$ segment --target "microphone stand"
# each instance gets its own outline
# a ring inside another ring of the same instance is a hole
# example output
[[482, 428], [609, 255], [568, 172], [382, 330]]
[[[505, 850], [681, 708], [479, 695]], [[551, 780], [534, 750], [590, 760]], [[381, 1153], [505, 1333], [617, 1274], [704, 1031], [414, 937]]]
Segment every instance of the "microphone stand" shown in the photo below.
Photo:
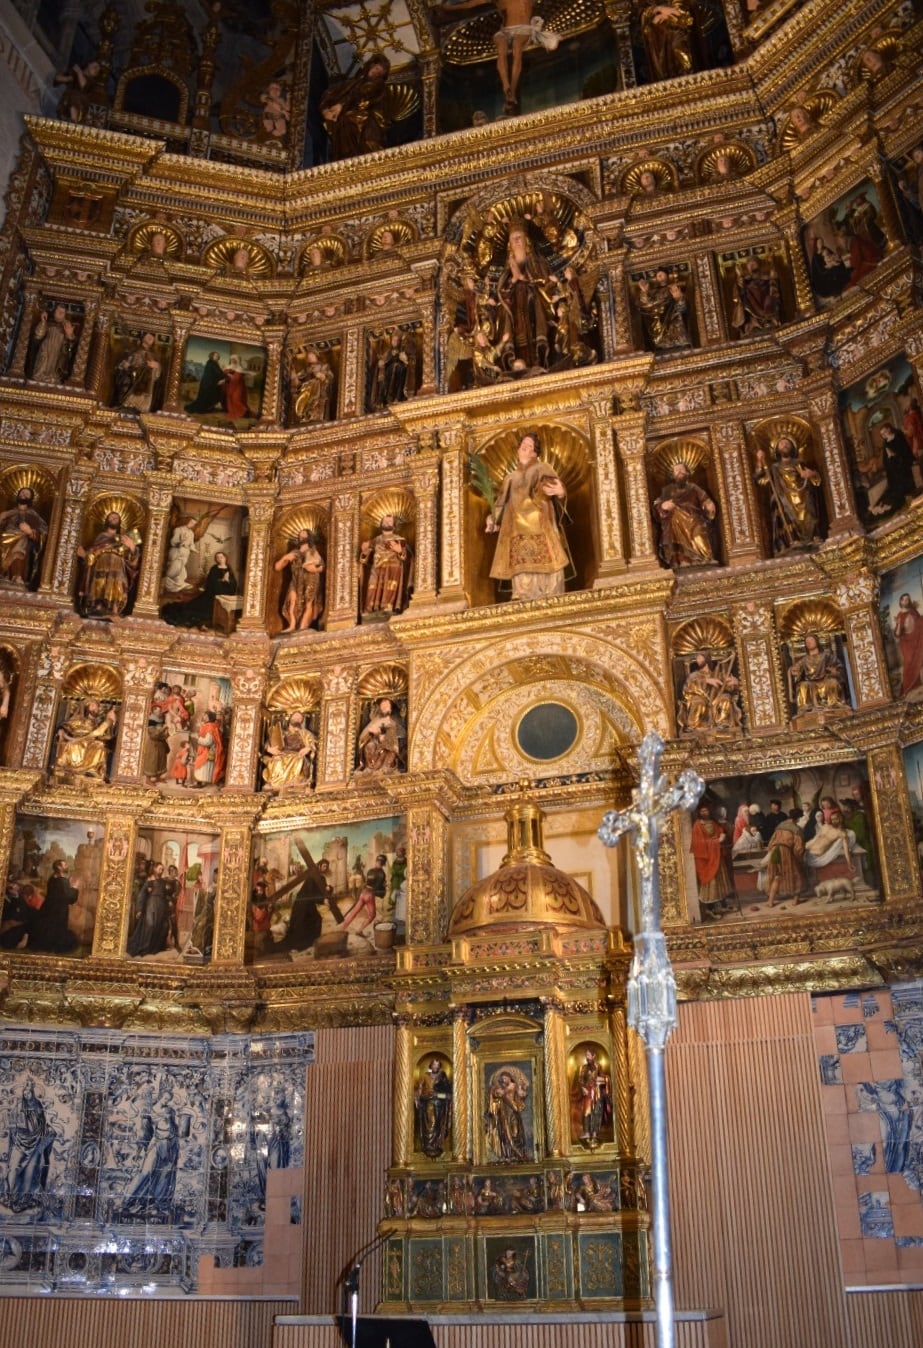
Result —
[[386, 1229], [362, 1247], [354, 1258], [347, 1272], [343, 1275], [344, 1309], [342, 1320], [346, 1321], [346, 1311], [345, 1304], [348, 1297], [350, 1335], [348, 1340], [341, 1326], [341, 1333], [350, 1348], [357, 1348], [358, 1304], [361, 1267], [364, 1260], [394, 1234], [397, 1228]]

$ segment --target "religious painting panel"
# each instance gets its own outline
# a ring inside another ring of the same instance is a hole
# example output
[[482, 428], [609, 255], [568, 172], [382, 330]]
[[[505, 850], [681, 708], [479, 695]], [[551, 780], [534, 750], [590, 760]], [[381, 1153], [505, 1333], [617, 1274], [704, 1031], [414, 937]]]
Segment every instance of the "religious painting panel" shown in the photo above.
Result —
[[167, 794], [189, 797], [194, 792], [212, 793], [221, 788], [225, 780], [231, 730], [232, 688], [230, 680], [219, 676], [172, 669], [165, 669], [154, 687], [149, 705], [141, 761], [142, 776], [149, 785], [156, 785]]
[[65, 678], [58, 706], [49, 760], [49, 771], [56, 784], [74, 784], [109, 781], [120, 720], [122, 690], [120, 674], [109, 666], [84, 664], [72, 668]]
[[485, 1301], [509, 1302], [533, 1300], [537, 1297], [537, 1253], [535, 1236], [516, 1234], [501, 1236], [486, 1236], [483, 1241], [484, 1273], [483, 1296]]
[[923, 490], [923, 398], [916, 373], [904, 354], [899, 354], [839, 392], [840, 416], [851, 464], [855, 499], [859, 516], [867, 528], [872, 528], [900, 511]]
[[796, 311], [790, 271], [784, 251], [778, 248], [757, 245], [722, 252], [715, 255], [728, 335], [734, 339], [756, 337], [776, 329]]
[[266, 368], [266, 353], [263, 347], [242, 342], [195, 335], [188, 339], [184, 354], [180, 400], [186, 412], [204, 424], [241, 430], [250, 427], [260, 416]]
[[884, 230], [878, 189], [869, 179], [865, 179], [812, 218], [802, 228], [802, 241], [808, 264], [811, 284], [815, 298], [822, 307], [828, 307], [848, 290], [862, 282], [875, 268], [884, 256], [888, 246], [888, 238]]
[[894, 195], [906, 239], [909, 243], [918, 247], [923, 244], [923, 180], [923, 144], [914, 147], [907, 155], [889, 163], [890, 176], [894, 187]]
[[50, 816], [19, 810], [16, 815], [4, 897], [0, 947], [32, 953], [85, 957], [91, 953], [103, 855], [104, 821], [90, 817]]
[[879, 860], [879, 846], [866, 765], [860, 760], [724, 778], [709, 782], [696, 810], [682, 820], [682, 853], [690, 919], [694, 922], [760, 921], [778, 913], [784, 921], [795, 915], [820, 918], [882, 899]]
[[422, 322], [414, 320], [370, 329], [366, 334], [366, 411], [370, 413], [382, 412], [390, 405], [409, 400], [415, 396], [422, 381]]
[[42, 564], [56, 490], [56, 484], [48, 471], [37, 466], [14, 464], [0, 472], [0, 503], [4, 507], [0, 515], [0, 586], [35, 591], [40, 583]]
[[220, 857], [220, 835], [216, 833], [189, 832], [180, 826], [142, 826], [137, 832], [132, 886], [130, 920], [126, 951], [131, 958], [155, 960], [159, 963], [199, 965], [209, 962], [212, 952], [216, 895]]
[[326, 563], [329, 527], [326, 510], [317, 503], [293, 507], [280, 517], [273, 531], [274, 558], [270, 578], [267, 606], [267, 625], [270, 635], [322, 628], [326, 601]]
[[129, 614], [133, 606], [140, 570], [146, 512], [142, 504], [133, 497], [115, 492], [106, 492], [91, 502], [84, 519], [81, 542], [77, 549], [78, 566], [75, 587], [75, 607], [80, 616], [106, 621]]
[[907, 784], [911, 810], [918, 867], [923, 871], [923, 740], [906, 746], [903, 750], [904, 771]]
[[293, 346], [289, 352], [287, 366], [288, 396], [288, 413], [286, 425], [292, 427], [321, 424], [336, 419], [341, 360], [341, 343], [337, 341], [314, 341]]
[[72, 372], [85, 317], [84, 304], [55, 297], [41, 301], [37, 311], [24, 320], [29, 322], [30, 330], [25, 369], [26, 379], [52, 385], [64, 385]]
[[694, 313], [692, 268], [690, 263], [682, 261], [665, 263], [655, 267], [628, 273], [637, 343], [639, 347], [658, 353], [688, 349], [697, 344]]
[[923, 701], [923, 555], [882, 574], [879, 605], [879, 620], [888, 672], [893, 695], [909, 702]]
[[106, 404], [129, 413], [155, 412], [161, 410], [166, 376], [172, 356], [173, 342], [172, 332], [140, 327], [123, 321], [114, 321], [110, 329], [107, 381], [101, 395]]
[[293, 826], [284, 831], [264, 831], [255, 836], [247, 959], [255, 963], [381, 954], [404, 942], [406, 927], [406, 822], [402, 815], [316, 827]]
[[310, 790], [315, 781], [320, 715], [321, 690], [319, 684], [304, 676], [294, 676], [280, 682], [269, 695], [264, 712], [262, 750], [260, 760], [260, 789], [268, 795], [283, 794], [299, 790]]
[[161, 616], [171, 626], [228, 633], [233, 631], [242, 606], [243, 575], [245, 556], [246, 513], [242, 507], [176, 496], [172, 501], [167, 531], [168, 543], [160, 590]]

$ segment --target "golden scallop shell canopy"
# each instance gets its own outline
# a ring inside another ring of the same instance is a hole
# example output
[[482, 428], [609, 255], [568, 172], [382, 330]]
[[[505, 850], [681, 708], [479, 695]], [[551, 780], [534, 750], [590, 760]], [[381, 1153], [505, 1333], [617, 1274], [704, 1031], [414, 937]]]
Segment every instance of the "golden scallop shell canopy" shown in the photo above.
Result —
[[514, 932], [549, 927], [585, 930], [600, 930], [606, 927], [605, 919], [589, 893], [573, 879], [555, 867], [543, 845], [542, 830], [543, 813], [531, 802], [518, 802], [507, 811], [508, 851], [497, 871], [470, 887], [454, 906], [449, 925], [449, 936], [469, 935], [480, 932]]

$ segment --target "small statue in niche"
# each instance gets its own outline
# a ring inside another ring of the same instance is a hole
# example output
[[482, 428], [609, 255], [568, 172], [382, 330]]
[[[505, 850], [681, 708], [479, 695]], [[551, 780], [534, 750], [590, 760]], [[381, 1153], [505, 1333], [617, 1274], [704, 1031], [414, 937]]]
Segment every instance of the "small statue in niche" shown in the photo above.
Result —
[[41, 557], [49, 525], [35, 508], [35, 493], [31, 487], [25, 486], [18, 490], [14, 507], [0, 514], [0, 579], [16, 586], [32, 589], [37, 588]]
[[59, 118], [77, 123], [85, 122], [90, 105], [108, 103], [108, 98], [101, 64], [95, 60], [90, 60], [85, 67], [75, 64], [66, 72], [56, 74], [52, 83], [65, 86], [56, 113]]
[[393, 514], [385, 514], [381, 520], [378, 533], [360, 546], [360, 561], [364, 577], [362, 588], [361, 615], [363, 620], [386, 619], [405, 610], [412, 591], [414, 551], [410, 543], [398, 531], [398, 522]]
[[416, 390], [417, 358], [417, 347], [413, 332], [395, 328], [381, 335], [370, 337], [368, 389], [367, 405], [370, 412], [380, 411], [393, 403], [402, 402], [413, 396]]
[[414, 1100], [420, 1148], [427, 1157], [438, 1158], [445, 1149], [451, 1125], [452, 1107], [452, 1084], [440, 1059], [436, 1056], [429, 1061], [416, 1086]]
[[664, 267], [658, 267], [653, 278], [642, 277], [637, 283], [637, 302], [648, 348], [655, 351], [689, 348], [692, 344], [687, 322], [688, 306], [684, 286]]
[[125, 614], [132, 598], [140, 567], [140, 536], [123, 530], [122, 516], [113, 510], [106, 515], [103, 527], [86, 548], [79, 546], [76, 554], [82, 563], [77, 593], [77, 609], [86, 617], [111, 618]]
[[611, 1124], [612, 1114], [611, 1078], [599, 1062], [597, 1049], [587, 1046], [582, 1061], [576, 1067], [572, 1083], [572, 1100], [574, 1108], [577, 1140], [592, 1150], [599, 1145], [602, 1133]]
[[693, 481], [688, 464], [680, 460], [672, 465], [671, 476], [654, 503], [653, 512], [660, 526], [660, 552], [664, 564], [671, 568], [717, 564], [714, 538], [717, 509], [715, 502], [704, 489]]
[[91, 698], [80, 704], [62, 723], [56, 733], [55, 746], [54, 775], [58, 778], [91, 778], [101, 781], [107, 780], [109, 755], [118, 733], [118, 716], [115, 707], [110, 705], [106, 710], [97, 699]]
[[755, 483], [768, 498], [772, 550], [775, 556], [793, 549], [810, 548], [820, 543], [820, 501], [821, 475], [801, 460], [796, 442], [789, 436], [782, 434], [775, 443], [772, 460], [768, 460], [764, 449], [758, 448], [756, 455]]
[[293, 411], [296, 424], [322, 423], [330, 419], [335, 376], [330, 364], [313, 349], [309, 349], [303, 353], [295, 353], [293, 357], [292, 379], [293, 387]]
[[325, 599], [324, 573], [325, 561], [319, 549], [319, 536], [310, 529], [302, 528], [287, 551], [273, 566], [278, 573], [289, 567], [290, 577], [282, 608], [282, 615], [288, 624], [282, 631], [306, 630], [318, 624], [323, 614]]
[[[143, 332], [135, 348], [118, 362], [114, 376], [113, 406], [134, 412], [150, 412], [159, 408], [162, 367], [154, 352], [156, 339], [154, 332]], [[157, 237], [164, 239], [163, 235], [153, 235], [152, 242]]]
[[774, 261], [752, 256], [737, 266], [731, 326], [740, 336], [749, 336], [777, 328], [782, 320], [782, 301], [780, 284]]
[[326, 129], [331, 139], [331, 159], [338, 160], [362, 155], [383, 148], [390, 119], [388, 105], [388, 79], [391, 63], [383, 54], [373, 54], [359, 74], [336, 83], [326, 90], [321, 99], [320, 108]]
[[651, 80], [656, 81], [687, 75], [695, 69], [692, 46], [694, 34], [694, 17], [689, 0], [681, 0], [677, 3], [664, 3], [660, 0], [645, 4], [642, 0], [639, 10], [641, 35]]
[[261, 121], [264, 133], [272, 139], [283, 140], [287, 137], [291, 111], [290, 99], [279, 82], [271, 81], [260, 96], [262, 107]]
[[796, 719], [807, 713], [834, 711], [841, 713], [849, 708], [845, 669], [834, 648], [824, 648], [816, 632], [809, 632], [804, 634], [802, 654], [793, 661], [788, 671], [788, 689]]
[[61, 384], [65, 382], [72, 368], [79, 335], [79, 326], [68, 314], [66, 306], [59, 302], [40, 315], [32, 330], [27, 368], [27, 377], [35, 382]]
[[740, 730], [742, 718], [739, 700], [740, 683], [733, 671], [734, 652], [718, 660], [707, 652], [699, 651], [694, 656], [683, 684], [677, 714], [677, 721], [681, 733], [688, 735], [736, 735]]
[[528, 1256], [510, 1245], [498, 1255], [491, 1269], [491, 1281], [494, 1295], [497, 1300], [525, 1300], [529, 1294]]
[[305, 713], [294, 709], [285, 720], [273, 720], [264, 743], [261, 759], [263, 779], [263, 791], [267, 793], [277, 793], [293, 787], [310, 786], [317, 753], [317, 738], [309, 727]]
[[398, 772], [406, 770], [406, 726], [399, 707], [391, 697], [381, 697], [372, 703], [365, 723], [359, 733], [357, 745], [357, 767], [359, 771], [376, 772]]

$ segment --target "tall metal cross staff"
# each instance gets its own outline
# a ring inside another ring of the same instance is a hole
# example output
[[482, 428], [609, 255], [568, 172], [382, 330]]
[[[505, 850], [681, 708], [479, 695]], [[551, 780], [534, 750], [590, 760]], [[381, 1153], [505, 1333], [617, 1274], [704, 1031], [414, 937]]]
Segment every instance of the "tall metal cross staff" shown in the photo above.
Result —
[[630, 834], [641, 878], [641, 931], [634, 936], [634, 953], [628, 980], [628, 1025], [637, 1030], [645, 1045], [648, 1068], [652, 1144], [653, 1240], [655, 1335], [656, 1348], [675, 1348], [669, 1215], [666, 1094], [665, 1087], [664, 1051], [668, 1037], [676, 1025], [676, 985], [661, 926], [657, 858], [661, 826], [672, 811], [695, 806], [705, 786], [700, 775], [685, 769], [671, 787], [657, 771], [665, 743], [653, 730], [644, 737], [638, 753], [641, 770], [640, 784], [632, 791], [632, 804], [627, 810], [607, 812], [597, 834], [607, 846], [615, 846], [624, 834]]

